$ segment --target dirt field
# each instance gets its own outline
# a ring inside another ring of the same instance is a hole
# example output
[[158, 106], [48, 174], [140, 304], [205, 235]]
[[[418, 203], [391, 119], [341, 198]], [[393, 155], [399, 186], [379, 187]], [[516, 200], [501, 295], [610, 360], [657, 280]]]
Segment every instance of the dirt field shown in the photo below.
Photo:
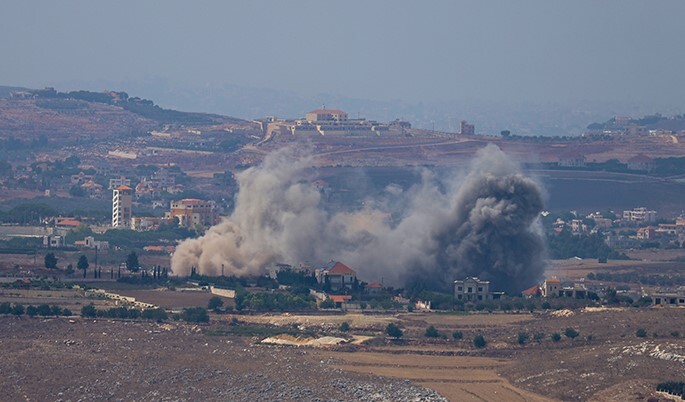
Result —
[[[117, 290], [116, 293], [126, 296], [135, 297], [137, 301], [140, 301], [153, 304], [166, 309], [181, 309], [187, 307], [207, 307], [209, 300], [216, 295], [207, 292], [191, 291], [186, 292], [174, 291], [163, 289], [153, 289], [151, 290]], [[222, 298], [225, 305], [232, 305], [232, 299]]]
[[452, 401], [547, 401], [550, 400], [511, 385], [508, 381], [497, 374], [497, 369], [509, 364], [508, 360], [479, 357], [449, 356], [429, 356], [418, 354], [397, 354], [392, 352], [401, 352], [401, 346], [394, 350], [390, 349], [383, 353], [365, 352], [357, 353], [325, 352], [321, 354], [339, 362], [336, 366], [344, 370], [363, 373], [371, 373], [388, 377], [407, 379], [415, 383], [435, 390]]
[[[345, 315], [238, 315], [240, 325], [302, 325], [321, 334], [341, 335], [337, 328], [343, 320], [351, 324], [349, 335], [376, 334], [364, 344], [322, 349], [259, 345], [262, 337], [229, 335], [211, 336], [203, 334], [203, 329], [226, 327], [232, 315], [212, 316], [213, 324], [204, 328], [176, 322], [160, 324], [144, 321], [82, 320], [0, 317], [0, 345], [4, 350], [0, 371], [11, 375], [0, 377], [0, 389], [9, 390], [9, 399], [57, 400], [99, 399], [154, 400], [174, 399], [241, 400], [311, 400], [317, 398], [329, 400], [403, 400], [401, 396], [412, 395], [420, 400], [440, 400], [429, 388], [452, 401], [642, 400], [655, 395], [654, 386], [660, 381], [683, 380], [685, 357], [685, 309], [625, 309], [577, 311], [559, 317], [549, 313], [523, 314], [484, 314], [464, 315], [415, 313], [383, 316]], [[425, 338], [421, 333], [430, 324], [449, 336], [452, 330], [463, 330], [463, 340]], [[388, 322], [396, 322], [406, 333], [402, 341], [387, 340], [381, 330]], [[581, 334], [576, 338], [552, 342], [549, 335], [573, 327]], [[482, 334], [489, 344], [483, 349], [475, 349], [470, 342], [475, 334]], [[531, 335], [527, 343], [519, 346], [516, 335], [522, 331]], [[646, 328], [649, 336], [641, 339], [635, 335], [638, 328]], [[54, 375], [58, 367], [71, 373], [66, 377]], [[531, 338], [536, 332], [544, 335], [538, 340]]]

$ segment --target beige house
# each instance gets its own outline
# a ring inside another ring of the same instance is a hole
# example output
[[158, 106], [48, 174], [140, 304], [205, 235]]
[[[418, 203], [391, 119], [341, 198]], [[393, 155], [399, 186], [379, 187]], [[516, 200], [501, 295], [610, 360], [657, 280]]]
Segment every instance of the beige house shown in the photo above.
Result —
[[492, 295], [490, 291], [490, 282], [481, 280], [476, 277], [469, 277], [463, 280], [454, 280], [454, 290], [455, 300], [468, 302], [469, 301], [477, 301], [492, 300]]

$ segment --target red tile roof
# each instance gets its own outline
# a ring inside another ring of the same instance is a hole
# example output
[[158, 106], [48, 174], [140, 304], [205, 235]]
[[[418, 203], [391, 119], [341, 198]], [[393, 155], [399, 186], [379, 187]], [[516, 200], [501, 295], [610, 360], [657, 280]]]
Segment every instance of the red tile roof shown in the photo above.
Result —
[[349, 295], [329, 295], [329, 298], [335, 303], [344, 303], [351, 300], [353, 296]]
[[116, 190], [121, 191], [130, 191], [134, 190], [130, 187], [125, 185], [122, 185], [118, 187], [117, 186]]
[[539, 286], [537, 285], [534, 286], [523, 291], [522, 293], [526, 295], [536, 295], [541, 293], [541, 290]]
[[368, 289], [382, 289], [383, 287], [383, 285], [377, 282], [374, 282], [369, 284], [365, 287]]
[[77, 227], [81, 225], [81, 222], [77, 220], [73, 219], [63, 219], [56, 222], [56, 226], [60, 226]]
[[334, 266], [330, 269], [329, 274], [329, 275], [333, 274], [336, 275], [356, 275], [356, 272], [345, 265], [339, 262], [336, 262]]

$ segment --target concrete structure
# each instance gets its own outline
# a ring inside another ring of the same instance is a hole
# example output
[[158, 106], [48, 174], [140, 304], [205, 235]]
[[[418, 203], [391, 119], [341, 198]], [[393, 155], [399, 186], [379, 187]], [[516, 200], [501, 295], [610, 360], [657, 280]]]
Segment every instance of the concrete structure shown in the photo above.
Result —
[[65, 239], [63, 236], [57, 235], [45, 235], [47, 236], [43, 236], [43, 246], [47, 248], [51, 248], [64, 247], [65, 245]]
[[574, 152], [570, 152], [560, 156], [558, 160], [558, 166], [563, 167], [575, 168], [580, 167], [586, 167], [586, 159], [584, 155]]
[[558, 296], [561, 288], [561, 281], [556, 278], [547, 279], [543, 282], [542, 291], [542, 296], [547, 297]]
[[113, 190], [121, 186], [131, 186], [131, 179], [127, 179], [125, 176], [121, 176], [117, 178], [113, 178], [109, 179], [109, 184], [108, 188], [109, 190]]
[[132, 211], [133, 189], [127, 186], [123, 185], [113, 189], [112, 214], [112, 227], [117, 228], [130, 228], [131, 225]]
[[154, 230], [158, 228], [162, 222], [168, 222], [164, 218], [158, 217], [132, 217], [131, 222], [131, 229], [138, 231], [143, 231]]
[[490, 281], [483, 281], [476, 277], [469, 277], [463, 280], [454, 280], [454, 290], [455, 300], [467, 302], [470, 301], [477, 301], [492, 300], [492, 294], [490, 291]]
[[627, 161], [627, 168], [631, 170], [651, 172], [655, 169], [656, 165], [655, 166], [655, 161], [651, 158], [643, 154], [639, 154], [632, 158]]
[[623, 211], [623, 220], [630, 222], [643, 223], [652, 223], [656, 221], [656, 211], [652, 210], [648, 210], [644, 207], [639, 207], [632, 210]]
[[351, 288], [356, 278], [356, 272], [342, 263], [334, 261], [331, 261], [323, 267], [316, 270], [315, 275], [319, 283], [324, 283], [327, 277], [331, 290], [339, 290], [345, 288]]
[[656, 305], [666, 307], [685, 307], [685, 287], [680, 287], [674, 291], [662, 291], [651, 294], [650, 296], [652, 299], [653, 305]]
[[165, 216], [168, 221], [175, 220], [182, 226], [191, 228], [196, 225], [207, 226], [211, 226], [217, 223], [218, 217], [215, 211], [215, 203], [212, 201], [208, 201], [196, 199], [185, 199], [178, 201], [171, 201], [170, 210]]
[[473, 124], [469, 124], [467, 121], [463, 120], [460, 123], [460, 134], [463, 135], [475, 135], [475, 127]]

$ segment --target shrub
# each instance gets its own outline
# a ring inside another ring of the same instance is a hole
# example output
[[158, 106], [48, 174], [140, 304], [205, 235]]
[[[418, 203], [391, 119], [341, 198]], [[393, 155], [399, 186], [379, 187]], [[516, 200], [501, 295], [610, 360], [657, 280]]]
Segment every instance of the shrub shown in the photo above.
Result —
[[541, 306], [543, 308], [541, 309], [547, 310], [551, 309], [551, 306], [549, 302], [548, 301], [544, 301], [546, 302], [543, 302]]
[[454, 331], [452, 334], [453, 339], [458, 340], [459, 340], [463, 339], [463, 335], [462, 331]]
[[81, 316], [84, 317], [88, 317], [93, 318], [91, 317], [96, 317], [97, 313], [95, 306], [92, 303], [90, 304], [82, 307], [81, 312]]
[[574, 339], [579, 335], [579, 332], [573, 328], [572, 327], [568, 327], [564, 332], [564, 335], [569, 338], [573, 340]]
[[432, 325], [426, 329], [424, 336], [426, 337], [435, 338], [436, 338], [440, 335], [438, 330]]
[[389, 323], [386, 328], [386, 334], [391, 337], [398, 339], [402, 337], [403, 336], [403, 332], [397, 325], [393, 323]]
[[326, 299], [320, 303], [320, 308], [325, 309], [335, 308], [335, 303], [330, 299]]
[[671, 334], [671, 336], [676, 338], [679, 337], [679, 332], [677, 331], [672, 331]]
[[11, 313], [16, 316], [20, 316], [24, 314], [25, 310], [23, 305], [19, 304], [16, 304], [12, 309]]
[[528, 342], [529, 338], [529, 334], [525, 332], [519, 332], [517, 338], [517, 343], [521, 345], [523, 345]]
[[635, 335], [640, 338], [644, 338], [647, 337], [647, 333], [645, 329], [644, 328], [640, 328], [636, 331]]
[[350, 330], [350, 326], [349, 323], [345, 321], [340, 324], [339, 329], [340, 331], [345, 332]]
[[474, 347], [479, 348], [484, 348], [487, 344], [486, 340], [485, 339], [482, 335], [478, 334], [473, 339], [473, 343]]
[[561, 336], [558, 332], [554, 332], [556, 333], [551, 334], [551, 340], [554, 342], [559, 342], [561, 340]]
[[0, 314], [10, 314], [12, 310], [11, 306], [9, 303], [5, 302], [5, 303], [0, 304]]
[[533, 339], [537, 342], [539, 343], [540, 342], [543, 340], [545, 335], [544, 332], [538, 332], [534, 334]]
[[[168, 318], [167, 314], [165, 310], [160, 308], [157, 308], [153, 309], [146, 309], [142, 311], [141, 316], [142, 318], [147, 319], [151, 319], [155, 320], [160, 321], [166, 320]], [[176, 320], [180, 319], [180, 315], [178, 318], [173, 318]], [[176, 317], [179, 314], [175, 314]]]
[[59, 316], [63, 314], [63, 311], [60, 307], [56, 305], [52, 305], [50, 308], [50, 314], [54, 316]]
[[62, 315], [68, 317], [73, 315], [72, 311], [67, 308], [64, 308], [62, 311]]
[[183, 310], [181, 317], [184, 321], [196, 323], [209, 322], [209, 316], [206, 309], [201, 307], [196, 307], [192, 308], [187, 308]]
[[50, 316], [51, 314], [51, 309], [49, 305], [45, 304], [42, 304], [37, 307], [37, 309], [38, 315], [43, 316]]

